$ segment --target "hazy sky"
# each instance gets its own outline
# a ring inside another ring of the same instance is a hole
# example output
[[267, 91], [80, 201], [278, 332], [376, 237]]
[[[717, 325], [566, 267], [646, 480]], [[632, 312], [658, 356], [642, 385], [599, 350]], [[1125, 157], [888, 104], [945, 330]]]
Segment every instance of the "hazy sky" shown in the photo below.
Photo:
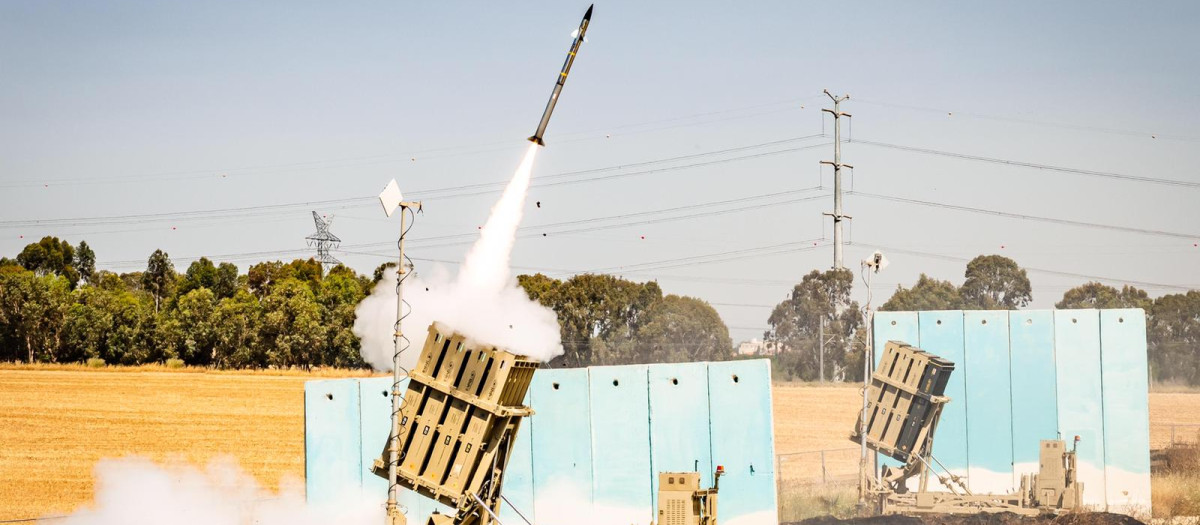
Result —
[[[1114, 285], [1132, 281], [1156, 295], [1200, 286], [1200, 40], [1195, 31], [1200, 5], [1190, 2], [917, 3], [605, 1], [596, 5], [591, 28], [545, 138], [514, 265], [560, 277], [599, 269], [639, 280], [658, 279], [666, 292], [697, 296], [714, 304], [738, 341], [762, 334], [770, 310], [806, 272], [831, 266], [831, 172], [817, 163], [832, 158], [831, 120], [822, 118], [823, 88], [852, 95], [842, 110], [854, 114], [842, 160], [857, 167], [847, 178], [848, 267], [882, 247], [892, 265], [875, 279], [875, 305], [923, 272], [961, 284], [966, 258], [1000, 252], [1032, 270], [1034, 307], [1049, 308], [1067, 289], [1097, 276]], [[344, 241], [338, 257], [364, 273], [389, 258], [399, 221], [385, 219], [374, 196], [391, 177], [427, 206], [412, 231], [411, 253], [423, 271], [436, 261], [459, 261], [501, 187], [520, 160], [587, 2], [543, 2], [24, 2], [0, 2], [0, 255], [13, 256], [26, 244], [48, 234], [93, 245], [101, 268], [132, 272], [158, 247], [170, 253], [180, 271], [199, 255], [236, 262], [243, 271], [253, 262], [307, 256], [312, 210], [336, 216], [332, 230]], [[1009, 217], [883, 199], [879, 196], [1145, 230], [1141, 233]], [[881, 144], [1067, 168], [1051, 170], [894, 149]]]

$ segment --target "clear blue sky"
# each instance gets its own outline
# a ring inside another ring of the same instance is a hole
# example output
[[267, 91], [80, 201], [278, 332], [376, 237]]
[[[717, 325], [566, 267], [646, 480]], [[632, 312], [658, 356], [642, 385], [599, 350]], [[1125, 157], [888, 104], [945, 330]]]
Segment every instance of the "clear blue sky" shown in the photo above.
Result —
[[[1034, 307], [1050, 307], [1067, 288], [1089, 280], [1063, 272], [1145, 283], [1154, 296], [1200, 285], [1200, 162], [1200, 7], [1190, 2], [959, 3], [673, 2], [601, 1], [535, 167], [535, 185], [514, 265], [560, 273], [606, 269], [636, 279], [657, 278], [667, 292], [697, 296], [714, 303], [739, 341], [762, 333], [769, 310], [805, 272], [831, 266], [830, 196], [832, 179], [817, 161], [831, 158], [830, 121], [821, 117], [822, 89], [851, 94], [853, 134], [842, 159], [856, 167], [845, 211], [853, 217], [846, 258], [850, 266], [881, 245], [893, 264], [876, 280], [876, 305], [922, 272], [960, 284], [965, 260], [981, 253], [1002, 253], [1033, 269]], [[344, 240], [340, 258], [363, 272], [384, 261], [397, 227], [371, 199], [391, 177], [427, 207], [412, 233], [415, 239], [472, 234], [485, 218], [497, 187], [462, 188], [507, 180], [533, 131], [586, 2], [373, 3], [103, 2], [6, 1], [0, 9], [0, 255], [14, 256], [24, 244], [49, 234], [93, 245], [103, 269], [138, 270], [156, 247], [169, 251], [180, 271], [201, 254], [240, 264], [308, 255], [303, 237], [313, 231], [310, 209], [337, 215], [332, 230]], [[1180, 235], [1146, 234], [1002, 217], [872, 198], [865, 193]], [[1038, 169], [885, 148], [866, 141], [1071, 168], [1100, 174]], [[417, 259], [458, 261], [469, 236], [412, 243]], [[1183, 185], [1122, 179], [1127, 176], [1183, 181]], [[240, 209], [192, 216], [153, 214]], [[614, 167], [685, 156], [690, 158], [623, 168]], [[610, 221], [544, 226], [614, 216]], [[712, 206], [662, 210], [746, 198]]]

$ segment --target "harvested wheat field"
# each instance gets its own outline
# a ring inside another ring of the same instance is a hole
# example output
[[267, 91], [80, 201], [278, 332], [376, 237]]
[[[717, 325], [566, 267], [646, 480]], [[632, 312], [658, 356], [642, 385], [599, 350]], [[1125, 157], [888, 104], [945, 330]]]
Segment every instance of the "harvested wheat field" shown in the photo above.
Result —
[[[78, 367], [24, 369], [11, 367], [0, 370], [0, 509], [0, 520], [36, 517], [70, 511], [93, 499], [93, 468], [99, 459], [137, 454], [158, 461], [180, 459], [201, 465], [221, 456], [231, 456], [266, 488], [276, 488], [284, 478], [303, 479], [303, 384], [307, 380], [354, 373], [335, 372], [284, 375], [172, 371], [160, 368], [95, 370]], [[860, 402], [857, 387], [780, 384], [774, 390], [776, 449], [779, 454], [854, 447], [846, 438]], [[1151, 394], [1152, 439], [1160, 442], [1167, 423], [1200, 424], [1200, 393]], [[780, 468], [782, 478], [820, 477], [819, 453], [785, 456]], [[856, 451], [827, 454], [827, 475], [834, 477], [855, 469]]]
[[263, 485], [274, 489], [284, 476], [303, 478], [303, 383], [312, 376], [287, 376], [176, 372], [145, 370], [9, 370], [0, 370], [0, 494], [0, 519], [27, 518], [69, 511], [92, 499], [94, 465], [100, 458], [139, 455], [158, 461], [176, 458], [201, 465], [219, 456], [232, 456]]

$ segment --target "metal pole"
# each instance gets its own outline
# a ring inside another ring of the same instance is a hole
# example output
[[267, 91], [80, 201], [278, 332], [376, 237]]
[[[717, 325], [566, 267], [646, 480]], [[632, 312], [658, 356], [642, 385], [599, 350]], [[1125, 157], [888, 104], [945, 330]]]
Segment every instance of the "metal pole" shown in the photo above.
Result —
[[826, 214], [833, 216], [834, 226], [834, 269], [843, 269], [843, 237], [842, 220], [850, 217], [843, 213], [842, 200], [842, 180], [840, 171], [843, 166], [853, 168], [853, 166], [841, 163], [840, 117], [850, 117], [852, 115], [840, 112], [840, 102], [849, 99], [849, 94], [837, 98], [826, 90], [824, 92], [834, 103], [834, 110], [824, 109], [822, 111], [832, 114], [834, 121], [834, 158], [833, 162], [822, 161], [822, 164], [832, 164], [834, 171], [834, 210], [832, 214]]
[[408, 210], [407, 203], [400, 203], [401, 227], [398, 244], [399, 252], [399, 262], [397, 272], [397, 299], [396, 322], [394, 328], [393, 383], [391, 392], [392, 410], [391, 431], [388, 450], [389, 461], [387, 470], [389, 483], [388, 498], [386, 505], [387, 521], [390, 525], [396, 525], [406, 523], [404, 518], [397, 506], [399, 487], [398, 480], [399, 446], [399, 435], [400, 431], [399, 414], [401, 407], [401, 398], [399, 387], [402, 376], [402, 369], [400, 363], [403, 344], [402, 320], [404, 316], [403, 283], [406, 271], [404, 251], [405, 237], [407, 227], [406, 214]]
[[842, 198], [841, 159], [840, 118], [840, 100], [834, 97], [834, 146], [834, 207], [833, 224], [834, 246], [834, 269], [844, 269], [843, 260], [842, 219], [843, 209]]
[[860, 414], [859, 430], [860, 444], [860, 462], [859, 469], [860, 481], [859, 500], [861, 505], [866, 502], [867, 484], [867, 470], [868, 454], [866, 432], [866, 416], [868, 404], [868, 393], [870, 381], [871, 366], [873, 359], [872, 345], [873, 331], [871, 324], [870, 297], [870, 290], [871, 272], [868, 271], [866, 278], [868, 294], [868, 301], [864, 313], [864, 319], [867, 325], [866, 330], [867, 341], [864, 341], [862, 410]]
[[820, 318], [819, 333], [819, 376], [821, 384], [825, 382], [824, 367], [825, 343], [823, 328], [824, 328], [825, 320], [823, 316]]

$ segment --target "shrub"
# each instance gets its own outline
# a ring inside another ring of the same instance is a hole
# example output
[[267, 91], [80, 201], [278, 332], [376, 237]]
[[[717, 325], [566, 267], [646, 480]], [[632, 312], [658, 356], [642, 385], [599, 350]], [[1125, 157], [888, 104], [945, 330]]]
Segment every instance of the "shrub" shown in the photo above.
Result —
[[89, 358], [86, 362], [86, 366], [93, 368], [101, 368], [107, 365], [106, 364], [105, 360], [101, 358]]
[[172, 369], [179, 369], [184, 368], [185, 364], [183, 360], [178, 358], [170, 358], [166, 360], [166, 367]]

